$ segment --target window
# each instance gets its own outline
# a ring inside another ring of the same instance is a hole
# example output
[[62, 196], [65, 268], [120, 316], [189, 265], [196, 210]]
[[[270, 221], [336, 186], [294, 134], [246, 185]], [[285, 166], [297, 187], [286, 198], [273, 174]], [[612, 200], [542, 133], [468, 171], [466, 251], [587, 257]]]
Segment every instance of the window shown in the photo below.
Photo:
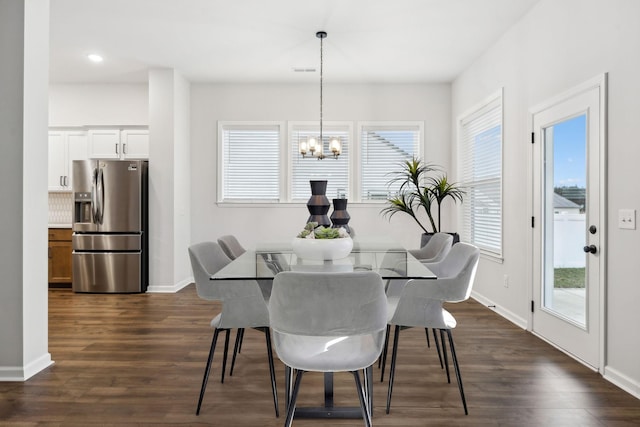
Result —
[[[319, 122], [231, 122], [219, 121], [218, 126], [218, 162], [217, 203], [269, 203], [306, 202], [311, 194], [309, 180], [328, 180], [326, 194], [328, 198], [347, 198], [354, 202], [381, 202], [398, 189], [386, 187], [391, 177], [390, 172], [402, 162], [420, 154], [423, 136], [423, 122], [372, 122], [360, 123], [358, 129], [359, 137], [354, 139], [356, 122], [327, 122], [323, 124], [324, 153], [326, 157], [321, 161], [309, 154], [303, 158], [299, 152], [300, 141], [312, 136], [319, 137]], [[339, 137], [342, 149], [340, 156], [334, 159], [328, 148], [328, 140], [332, 137]]]
[[[328, 180], [326, 194], [329, 199], [345, 197], [349, 197], [349, 168], [351, 128], [349, 124], [331, 124], [323, 126], [324, 151], [325, 157], [322, 161], [309, 155], [303, 158], [299, 152], [299, 140], [312, 136], [319, 137], [319, 129], [318, 124], [309, 125], [297, 123], [290, 123], [290, 149], [291, 177], [290, 184], [292, 201], [308, 200], [311, 195], [309, 181], [319, 179]], [[342, 145], [342, 152], [337, 159], [331, 157], [328, 147], [328, 139], [335, 136], [339, 137]]]
[[419, 122], [414, 124], [391, 125], [375, 124], [363, 124], [360, 128], [360, 196], [362, 201], [384, 200], [399, 189], [399, 182], [396, 188], [391, 188], [386, 185], [392, 177], [388, 173], [393, 167], [415, 157], [420, 157], [420, 146], [422, 138], [422, 126]]
[[462, 239], [476, 245], [485, 253], [501, 258], [502, 254], [502, 90], [477, 108], [462, 117], [459, 121], [460, 177], [467, 193], [463, 204], [462, 229]]
[[219, 184], [218, 189], [218, 200], [230, 202], [237, 201], [278, 201], [280, 197], [280, 124], [245, 124], [219, 123], [219, 141], [221, 141]]

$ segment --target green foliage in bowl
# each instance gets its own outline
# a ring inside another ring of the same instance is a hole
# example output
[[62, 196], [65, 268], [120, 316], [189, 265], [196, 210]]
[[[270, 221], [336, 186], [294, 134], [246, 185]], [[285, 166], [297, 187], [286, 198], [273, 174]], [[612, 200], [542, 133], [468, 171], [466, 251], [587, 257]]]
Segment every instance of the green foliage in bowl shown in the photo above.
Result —
[[334, 239], [339, 238], [350, 237], [344, 228], [332, 228], [321, 226], [318, 227], [318, 222], [309, 222], [301, 232], [297, 236], [298, 238], [317, 239]]

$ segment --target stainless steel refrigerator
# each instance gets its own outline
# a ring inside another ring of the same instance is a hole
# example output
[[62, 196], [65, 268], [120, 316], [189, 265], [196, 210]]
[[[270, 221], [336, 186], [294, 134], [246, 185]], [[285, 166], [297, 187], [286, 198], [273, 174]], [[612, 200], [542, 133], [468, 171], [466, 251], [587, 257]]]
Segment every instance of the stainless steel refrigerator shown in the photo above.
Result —
[[117, 293], [137, 293], [147, 291], [148, 281], [148, 162], [141, 160], [79, 160], [73, 162], [72, 179], [74, 202], [72, 241], [73, 245], [72, 266], [73, 270], [72, 289], [76, 292]]

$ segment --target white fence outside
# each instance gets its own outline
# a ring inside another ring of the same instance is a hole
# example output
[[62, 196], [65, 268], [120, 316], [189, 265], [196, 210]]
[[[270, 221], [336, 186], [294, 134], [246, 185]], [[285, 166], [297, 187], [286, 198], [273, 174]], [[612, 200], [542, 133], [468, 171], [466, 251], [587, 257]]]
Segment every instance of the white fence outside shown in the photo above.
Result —
[[554, 215], [554, 268], [583, 268], [586, 264], [585, 254], [582, 248], [586, 245], [586, 214], [558, 213]]

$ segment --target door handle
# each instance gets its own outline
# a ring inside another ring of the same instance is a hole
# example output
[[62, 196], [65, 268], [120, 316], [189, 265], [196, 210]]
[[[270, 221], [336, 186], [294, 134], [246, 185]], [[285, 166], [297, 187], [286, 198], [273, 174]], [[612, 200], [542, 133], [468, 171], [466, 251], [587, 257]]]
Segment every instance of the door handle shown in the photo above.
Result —
[[597, 247], [594, 245], [590, 245], [588, 246], [584, 246], [583, 250], [584, 250], [585, 253], [589, 253], [594, 254], [597, 252]]
[[59, 176], [59, 183], [62, 188], [64, 186], [63, 177], [64, 176]]
[[123, 154], [125, 154], [126, 156], [127, 152], [126, 147], [126, 143], [123, 143]]

